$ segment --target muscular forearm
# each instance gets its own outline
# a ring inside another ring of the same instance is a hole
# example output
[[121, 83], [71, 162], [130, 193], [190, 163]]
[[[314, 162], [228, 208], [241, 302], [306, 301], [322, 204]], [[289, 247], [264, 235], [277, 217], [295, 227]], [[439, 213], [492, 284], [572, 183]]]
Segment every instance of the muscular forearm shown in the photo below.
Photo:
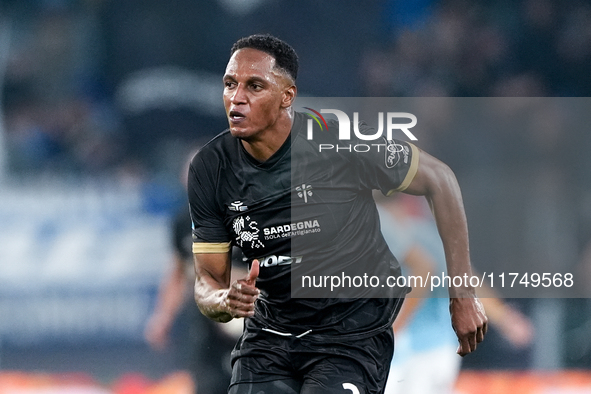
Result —
[[202, 314], [215, 321], [222, 322], [227, 322], [233, 319], [228, 310], [226, 301], [229, 288], [223, 288], [221, 284], [211, 278], [201, 276], [196, 279], [194, 292], [195, 300]]
[[246, 277], [230, 282], [231, 274], [231, 263], [229, 254], [195, 254], [196, 281], [194, 293], [196, 303], [203, 314], [213, 320], [220, 322], [229, 322], [232, 318], [249, 317], [254, 315], [254, 304], [260, 292], [255, 284], [259, 269], [258, 261], [253, 261], [253, 267]]
[[[405, 191], [411, 194], [424, 195], [430, 203], [442, 241], [446, 258], [448, 277], [471, 275], [471, 269], [469, 253], [467, 223], [460, 190], [456, 177], [448, 166], [431, 156], [421, 151], [418, 169], [414, 179]], [[465, 287], [458, 287], [450, 286], [450, 309], [452, 324], [459, 341], [458, 354], [463, 356], [475, 350], [478, 344], [482, 341], [487, 330], [487, 319], [481, 303], [476, 297], [474, 289], [469, 284], [462, 281]]]
[[[468, 239], [468, 233], [466, 216], [464, 210], [460, 188], [453, 172], [447, 165], [426, 153], [421, 151], [418, 171], [414, 179], [405, 192], [411, 194], [425, 196], [429, 203], [433, 212], [444, 249], [449, 277], [471, 275]], [[455, 292], [450, 292], [451, 297], [461, 297], [467, 290], [469, 295], [473, 296], [473, 289], [463, 288], [461, 293]]]
[[[471, 275], [467, 222], [460, 189], [454, 173], [445, 165], [441, 163], [437, 180], [426, 196], [432, 208], [433, 212], [444, 248], [447, 266], [447, 273], [452, 278], [458, 276]], [[455, 297], [474, 294], [474, 290], [467, 283], [468, 287], [457, 288], [452, 291], [450, 285], [450, 295]]]

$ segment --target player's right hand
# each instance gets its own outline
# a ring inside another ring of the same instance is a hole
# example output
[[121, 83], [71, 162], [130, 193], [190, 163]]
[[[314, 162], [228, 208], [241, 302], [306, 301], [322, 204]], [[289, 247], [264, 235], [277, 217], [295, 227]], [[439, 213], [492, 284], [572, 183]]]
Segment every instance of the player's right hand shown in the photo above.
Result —
[[255, 259], [252, 264], [250, 272], [245, 278], [234, 281], [224, 295], [222, 303], [226, 313], [230, 314], [233, 318], [250, 317], [254, 315], [255, 302], [261, 292], [256, 286], [256, 280], [259, 274], [259, 262]]

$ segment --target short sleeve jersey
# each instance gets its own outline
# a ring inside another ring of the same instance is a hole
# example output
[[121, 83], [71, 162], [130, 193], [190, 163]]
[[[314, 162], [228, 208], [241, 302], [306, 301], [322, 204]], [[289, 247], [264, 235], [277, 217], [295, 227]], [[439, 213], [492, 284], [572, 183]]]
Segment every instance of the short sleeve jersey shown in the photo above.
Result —
[[[328, 130], [311, 123], [308, 115], [296, 111], [290, 135], [278, 151], [265, 162], [260, 163], [247, 153], [240, 141], [225, 130], [202, 148], [193, 158], [189, 171], [189, 198], [193, 229], [193, 253], [224, 253], [233, 245], [239, 246], [248, 260], [259, 259], [260, 271], [256, 284], [261, 291], [253, 318], [247, 319], [246, 327], [264, 328], [295, 334], [311, 331], [311, 336], [321, 339], [330, 336], [366, 337], [390, 327], [400, 301], [395, 297], [299, 297], [293, 293], [292, 278], [301, 273], [328, 272], [343, 273], [374, 272], [379, 269], [383, 274], [400, 275], [400, 267], [381, 235], [378, 213], [371, 192], [376, 189], [387, 195], [405, 189], [411, 182], [418, 167], [418, 150], [414, 145], [401, 141], [381, 139], [369, 142], [353, 136], [350, 140], [339, 140], [337, 121], [328, 121]], [[359, 125], [361, 133], [372, 134], [365, 126]]]

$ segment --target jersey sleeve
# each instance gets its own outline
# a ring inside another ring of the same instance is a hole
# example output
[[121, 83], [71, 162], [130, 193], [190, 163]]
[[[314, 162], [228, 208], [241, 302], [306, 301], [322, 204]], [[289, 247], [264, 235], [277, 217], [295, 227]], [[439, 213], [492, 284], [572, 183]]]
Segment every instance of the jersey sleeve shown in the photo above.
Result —
[[[419, 149], [414, 145], [408, 142], [394, 139], [390, 141], [383, 137], [372, 142], [371, 148], [366, 151], [356, 153], [356, 157], [361, 167], [361, 177], [366, 187], [379, 190], [385, 195], [389, 196], [395, 192], [403, 191], [409, 186], [417, 172], [419, 161]], [[363, 124], [360, 124], [361, 132], [372, 129]]]
[[231, 245], [231, 240], [223, 221], [223, 216], [216, 201], [216, 177], [212, 175], [215, 171], [208, 167], [201, 158], [197, 155], [193, 159], [189, 168], [188, 179], [188, 192], [189, 206], [192, 224], [193, 253], [222, 253], [229, 252]]
[[[386, 143], [393, 149], [390, 153], [387, 149], [385, 162], [386, 162], [384, 173], [382, 174], [378, 172], [378, 182], [380, 189], [384, 194], [389, 196], [395, 192], [400, 192], [405, 190], [410, 184], [417, 173], [419, 161], [419, 149], [411, 143], [401, 141], [393, 140]], [[384, 177], [384, 182], [381, 182], [380, 174]]]

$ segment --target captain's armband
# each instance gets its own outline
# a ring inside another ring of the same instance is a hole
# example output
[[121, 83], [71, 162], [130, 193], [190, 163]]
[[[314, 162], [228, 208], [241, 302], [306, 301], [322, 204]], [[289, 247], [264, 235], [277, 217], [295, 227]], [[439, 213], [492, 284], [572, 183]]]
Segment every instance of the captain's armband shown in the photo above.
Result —
[[198, 242], [194, 242], [192, 246], [192, 250], [194, 254], [201, 253], [226, 253], [230, 251], [231, 247], [231, 242], [214, 243]]

